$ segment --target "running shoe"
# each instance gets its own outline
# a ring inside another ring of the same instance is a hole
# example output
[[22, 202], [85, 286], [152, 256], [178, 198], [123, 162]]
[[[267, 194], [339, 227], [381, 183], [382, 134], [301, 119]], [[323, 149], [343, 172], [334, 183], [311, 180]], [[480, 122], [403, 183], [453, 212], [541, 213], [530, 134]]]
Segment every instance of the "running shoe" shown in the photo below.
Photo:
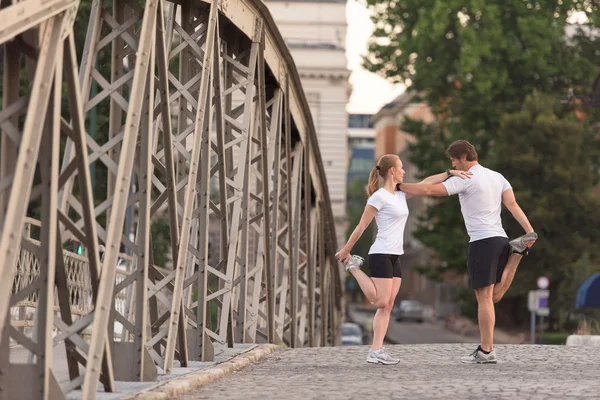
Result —
[[538, 236], [536, 232], [531, 232], [515, 239], [509, 242], [511, 246], [513, 252], [524, 255], [528, 254], [529, 247], [527, 247], [526, 242], [533, 240], [537, 240]]
[[345, 265], [346, 270], [348, 273], [351, 268], [356, 268], [360, 269], [364, 262], [363, 258], [357, 255], [351, 255]]
[[376, 364], [393, 365], [398, 364], [400, 360], [391, 356], [387, 352], [384, 347], [377, 350], [369, 350], [366, 362]]
[[469, 364], [496, 364], [497, 362], [495, 351], [493, 350], [488, 354], [486, 354], [482, 351], [481, 346], [478, 346], [476, 350], [470, 354], [466, 356], [461, 357], [461, 362]]

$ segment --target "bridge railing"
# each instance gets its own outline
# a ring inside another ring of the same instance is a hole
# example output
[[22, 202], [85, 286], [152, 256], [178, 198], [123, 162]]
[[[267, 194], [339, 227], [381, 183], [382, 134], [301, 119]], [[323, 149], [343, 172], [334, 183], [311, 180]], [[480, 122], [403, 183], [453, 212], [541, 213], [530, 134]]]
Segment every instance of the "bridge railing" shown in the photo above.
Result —
[[[0, 348], [0, 385], [11, 398], [63, 398], [78, 389], [84, 398], [94, 398], [99, 381], [107, 392], [115, 392], [115, 381], [147, 381], [196, 360], [209, 361], [225, 348], [245, 343], [282, 342], [292, 347], [338, 344], [343, 302], [342, 274], [334, 256], [337, 245], [330, 199], [314, 126], [294, 62], [265, 5], [260, 0], [111, 0], [96, 0], [81, 9], [80, 22], [89, 28], [82, 48], [73, 31], [79, 0], [3, 0], [0, 6], [0, 47], [2, 80], [0, 118], [0, 328], [3, 346], [15, 341], [30, 353], [29, 363], [13, 363], [8, 347]], [[34, 330], [25, 333], [14, 324], [10, 308], [29, 301], [35, 304]], [[51, 358], [58, 342], [65, 346], [69, 379], [58, 381]], [[34, 240], [22, 235], [27, 217], [39, 219], [39, 235]], [[72, 239], [83, 244], [85, 260], [63, 251]], [[117, 266], [122, 250], [132, 256], [125, 274]], [[168, 238], [168, 249], [156, 250], [158, 234]], [[166, 232], [156, 232], [157, 221], [166, 221]]]
[[[70, 306], [71, 314], [78, 317], [88, 315], [94, 309], [91, 278], [89, 267], [89, 258], [64, 249], [62, 253], [67, 279], [67, 288]], [[41, 260], [32, 249], [39, 249], [41, 242], [30, 235], [32, 230], [41, 228], [41, 223], [31, 218], [26, 218], [24, 239], [26, 246], [21, 248], [18, 254], [17, 264], [13, 274], [11, 287], [13, 293], [22, 292], [40, 277]], [[39, 299], [39, 292], [34, 292], [11, 307], [12, 325], [21, 328], [32, 328], [34, 324], [34, 315]], [[131, 257], [121, 252], [115, 285], [121, 282], [129, 275], [127, 271], [131, 261]], [[115, 297], [115, 306], [123, 314], [128, 307], [128, 295], [124, 292], [118, 292]], [[55, 314], [60, 312], [58, 297], [55, 293], [53, 305]]]

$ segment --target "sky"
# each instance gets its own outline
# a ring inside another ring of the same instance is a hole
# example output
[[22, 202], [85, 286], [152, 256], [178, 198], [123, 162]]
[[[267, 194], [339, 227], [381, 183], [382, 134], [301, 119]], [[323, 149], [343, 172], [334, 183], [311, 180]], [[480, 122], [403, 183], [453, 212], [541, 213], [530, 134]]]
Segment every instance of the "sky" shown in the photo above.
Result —
[[[367, 54], [367, 42], [373, 29], [373, 25], [369, 17], [369, 11], [356, 0], [348, 0], [346, 10], [347, 19], [346, 54], [348, 62], [348, 67], [352, 72], [349, 80], [354, 90], [346, 107], [348, 113], [357, 113], [374, 114], [379, 111], [381, 107], [391, 101], [405, 90], [404, 85], [394, 85], [377, 75], [364, 70], [361, 66], [361, 56]], [[583, 23], [586, 19], [584, 13], [574, 13], [569, 19], [569, 23]]]
[[350, 100], [346, 108], [349, 113], [356, 113], [375, 114], [384, 105], [392, 100], [405, 90], [402, 85], [394, 85], [377, 75], [364, 70], [361, 66], [361, 56], [367, 54], [367, 43], [373, 28], [368, 11], [365, 7], [355, 0], [348, 0], [346, 11], [348, 26], [346, 40], [346, 54], [348, 62], [348, 67], [352, 72], [349, 80], [353, 90]]

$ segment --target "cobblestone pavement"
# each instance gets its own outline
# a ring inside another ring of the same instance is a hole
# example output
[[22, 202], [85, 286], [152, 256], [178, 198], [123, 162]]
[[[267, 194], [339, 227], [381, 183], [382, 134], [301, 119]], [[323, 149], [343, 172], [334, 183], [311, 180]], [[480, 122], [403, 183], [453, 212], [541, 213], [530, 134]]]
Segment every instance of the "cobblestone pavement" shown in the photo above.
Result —
[[367, 346], [290, 349], [277, 352], [233, 375], [177, 398], [181, 400], [212, 399], [282, 399], [286, 400], [315, 399], [494, 399], [547, 399], [600, 398], [600, 347], [582, 347], [519, 345], [495, 345], [499, 361], [498, 365], [469, 365], [460, 363], [460, 356], [468, 354], [475, 348], [476, 344], [431, 344], [427, 345], [396, 345], [387, 347], [389, 352], [401, 358], [401, 362], [394, 366], [372, 365], [365, 362]]

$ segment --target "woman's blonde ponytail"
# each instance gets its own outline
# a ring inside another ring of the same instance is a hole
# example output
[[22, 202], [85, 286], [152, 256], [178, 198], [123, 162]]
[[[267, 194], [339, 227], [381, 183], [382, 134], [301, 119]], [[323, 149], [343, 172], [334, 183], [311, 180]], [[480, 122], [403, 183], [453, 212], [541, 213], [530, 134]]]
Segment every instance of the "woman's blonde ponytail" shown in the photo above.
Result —
[[367, 192], [369, 197], [373, 195], [379, 188], [379, 171], [377, 167], [374, 167], [370, 173], [367, 188]]
[[376, 166], [371, 170], [367, 187], [367, 192], [370, 198], [380, 187], [380, 178], [385, 178], [392, 167], [396, 166], [396, 164], [399, 159], [398, 155], [392, 154], [386, 154], [379, 159]]

